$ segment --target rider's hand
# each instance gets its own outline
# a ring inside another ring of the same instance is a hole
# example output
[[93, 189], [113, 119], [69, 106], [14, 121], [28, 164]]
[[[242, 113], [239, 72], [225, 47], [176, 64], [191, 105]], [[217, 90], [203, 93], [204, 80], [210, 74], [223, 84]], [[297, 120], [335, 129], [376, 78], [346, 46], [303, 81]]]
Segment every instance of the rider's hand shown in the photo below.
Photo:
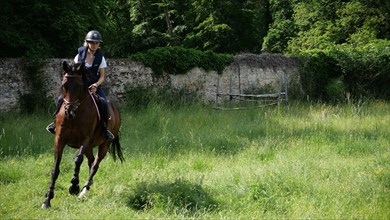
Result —
[[98, 87], [99, 86], [95, 83], [90, 86], [89, 87], [90, 91], [93, 93], [95, 93]]

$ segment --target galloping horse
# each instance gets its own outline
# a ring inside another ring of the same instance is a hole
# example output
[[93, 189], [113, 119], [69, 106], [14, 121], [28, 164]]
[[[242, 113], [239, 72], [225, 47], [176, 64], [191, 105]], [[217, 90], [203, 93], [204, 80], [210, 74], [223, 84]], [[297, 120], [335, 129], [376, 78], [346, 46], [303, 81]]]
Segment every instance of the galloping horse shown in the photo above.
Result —
[[[116, 139], [109, 141], [105, 141], [102, 129], [102, 123], [99, 122], [100, 115], [91, 93], [88, 88], [88, 83], [87, 83], [89, 71], [85, 68], [83, 63], [70, 66], [64, 61], [63, 64], [64, 74], [61, 89], [62, 91], [63, 103], [56, 117], [56, 132], [54, 142], [54, 165], [51, 174], [51, 179], [49, 188], [44, 202], [41, 208], [48, 208], [51, 206], [50, 202], [54, 195], [55, 184], [60, 172], [60, 164], [62, 157], [64, 148], [66, 145], [79, 149], [75, 159], [75, 166], [74, 173], [69, 190], [70, 194], [76, 195], [80, 192], [79, 181], [79, 171], [85, 155], [88, 160], [89, 170], [89, 177], [83, 188], [78, 198], [82, 199], [85, 197], [93, 182], [93, 178], [97, 171], [100, 163], [110, 149], [115, 161], [117, 155], [122, 162], [124, 160], [119, 140], [119, 132], [121, 125], [120, 115], [118, 109], [111, 103], [109, 103], [109, 110], [110, 118], [108, 128], [114, 135]], [[93, 148], [99, 146], [95, 159], [93, 153]]]

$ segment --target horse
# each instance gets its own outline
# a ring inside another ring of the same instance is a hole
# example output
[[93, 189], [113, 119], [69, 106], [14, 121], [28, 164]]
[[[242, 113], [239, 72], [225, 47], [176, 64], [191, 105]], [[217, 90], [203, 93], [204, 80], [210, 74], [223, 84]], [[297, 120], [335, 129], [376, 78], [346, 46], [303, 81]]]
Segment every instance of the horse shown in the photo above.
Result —
[[[114, 134], [115, 138], [109, 142], [105, 140], [103, 134], [103, 127], [99, 120], [100, 115], [92, 94], [89, 90], [88, 86], [88, 75], [90, 72], [85, 68], [84, 63], [69, 65], [64, 61], [62, 65], [64, 70], [61, 88], [63, 101], [55, 120], [56, 126], [56, 131], [54, 141], [54, 164], [51, 173], [51, 179], [49, 188], [46, 194], [46, 198], [42, 205], [42, 208], [51, 208], [50, 200], [54, 198], [55, 183], [60, 173], [60, 164], [65, 146], [67, 145], [78, 150], [75, 159], [75, 167], [74, 172], [69, 189], [69, 193], [73, 195], [79, 194], [80, 199], [84, 199], [93, 183], [93, 178], [97, 171], [100, 163], [109, 150], [115, 161], [118, 156], [122, 163], [124, 159], [119, 139], [119, 135], [121, 124], [120, 114], [117, 107], [108, 101], [110, 119], [108, 125], [108, 129]], [[80, 193], [79, 178], [80, 167], [84, 158], [84, 154], [88, 160], [89, 170], [89, 176]], [[93, 154], [93, 147], [99, 146], [95, 158]]]

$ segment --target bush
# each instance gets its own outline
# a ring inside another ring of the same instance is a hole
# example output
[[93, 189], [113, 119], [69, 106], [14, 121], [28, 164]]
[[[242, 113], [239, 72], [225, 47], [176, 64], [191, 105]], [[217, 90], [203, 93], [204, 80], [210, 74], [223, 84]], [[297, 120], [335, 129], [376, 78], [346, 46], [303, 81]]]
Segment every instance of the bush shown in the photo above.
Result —
[[319, 99], [327, 101], [336, 99], [345, 92], [347, 92], [356, 97], [364, 97], [384, 99], [390, 99], [390, 64], [390, 40], [376, 40], [368, 44], [360, 46], [348, 45], [335, 45], [325, 50], [312, 50], [302, 51], [297, 55], [300, 59], [302, 64], [301, 69], [301, 81], [305, 94], [315, 99]]
[[360, 46], [347, 45], [343, 45], [336, 48], [333, 54], [344, 75], [346, 85], [351, 93], [356, 96], [367, 96], [377, 98], [386, 99], [390, 98], [390, 40], [376, 40], [368, 44]]
[[330, 51], [316, 50], [302, 52], [298, 56], [301, 61], [301, 71], [300, 69], [301, 77], [301, 81], [303, 89], [306, 95], [313, 99], [329, 100], [330, 98], [326, 87], [330, 80], [340, 77], [342, 75], [341, 70], [338, 66], [336, 61], [331, 55]]
[[335, 79], [330, 79], [325, 88], [326, 89], [326, 93], [331, 101], [343, 101], [345, 92], [345, 85], [342, 78], [339, 78]]
[[156, 75], [161, 75], [165, 72], [171, 74], [185, 74], [190, 70], [195, 67], [199, 67], [203, 68], [208, 71], [212, 70], [216, 71], [221, 74], [225, 66], [233, 62], [233, 55], [223, 54], [218, 54], [211, 51], [202, 52], [198, 50], [192, 49], [188, 49], [180, 47], [159, 47], [161, 48], [150, 49], [145, 52], [141, 52], [133, 55], [130, 58], [136, 61], [140, 61], [145, 65], [151, 68]]

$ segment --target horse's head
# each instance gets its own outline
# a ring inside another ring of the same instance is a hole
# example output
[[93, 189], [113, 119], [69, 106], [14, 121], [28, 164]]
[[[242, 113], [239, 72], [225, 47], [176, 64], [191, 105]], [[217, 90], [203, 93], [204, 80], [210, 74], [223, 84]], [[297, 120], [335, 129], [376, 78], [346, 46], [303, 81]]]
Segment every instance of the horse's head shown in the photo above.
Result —
[[63, 98], [65, 105], [65, 116], [70, 119], [75, 118], [77, 109], [82, 101], [87, 96], [88, 92], [88, 88], [86, 75], [86, 71], [84, 63], [78, 64], [73, 64], [69, 65], [65, 60], [63, 64], [64, 75], [63, 76], [62, 86], [61, 86]]

